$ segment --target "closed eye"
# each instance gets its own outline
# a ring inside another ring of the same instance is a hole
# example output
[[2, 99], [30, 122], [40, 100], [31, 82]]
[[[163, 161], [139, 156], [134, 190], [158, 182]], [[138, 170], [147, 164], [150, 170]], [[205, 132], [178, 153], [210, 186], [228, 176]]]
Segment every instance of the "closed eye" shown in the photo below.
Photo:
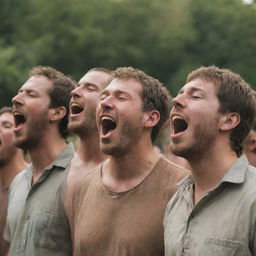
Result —
[[193, 95], [192, 98], [195, 99], [201, 99], [201, 97], [199, 96]]
[[128, 98], [123, 96], [118, 96], [118, 99], [121, 100], [128, 100]]
[[87, 91], [91, 92], [98, 91], [98, 88], [96, 86], [92, 85], [89, 85], [85, 88], [87, 88]]
[[107, 96], [107, 94], [103, 93], [105, 94], [101, 94], [100, 99], [101, 101], [105, 99]]

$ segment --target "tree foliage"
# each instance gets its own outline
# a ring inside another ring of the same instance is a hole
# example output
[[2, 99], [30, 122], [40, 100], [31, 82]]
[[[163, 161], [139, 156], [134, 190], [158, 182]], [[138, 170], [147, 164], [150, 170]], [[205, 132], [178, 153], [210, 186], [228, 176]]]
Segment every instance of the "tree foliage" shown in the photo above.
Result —
[[11, 105], [11, 99], [27, 77], [28, 71], [35, 65], [47, 65], [52, 66], [71, 76], [75, 79], [79, 79], [89, 68], [100, 66], [112, 69], [117, 67], [130, 65], [139, 68], [156, 77], [167, 85], [173, 96], [185, 80], [187, 73], [202, 65], [215, 65], [231, 69], [241, 74], [251, 85], [256, 85], [255, 69], [256, 65], [256, 12], [255, 3], [250, 5], [243, 4], [242, 0], [218, 0], [212, 1], [194, 0], [65, 0], [47, 1], [43, 0], [1, 0], [0, 7], [0, 105]]

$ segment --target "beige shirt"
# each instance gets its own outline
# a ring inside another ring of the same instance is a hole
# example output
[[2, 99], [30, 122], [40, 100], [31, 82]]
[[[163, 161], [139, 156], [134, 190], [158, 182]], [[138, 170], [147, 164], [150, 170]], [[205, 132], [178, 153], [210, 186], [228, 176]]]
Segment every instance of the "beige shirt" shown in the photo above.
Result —
[[7, 224], [5, 230], [5, 239], [11, 242], [11, 256], [68, 256], [72, 255], [72, 244], [70, 231], [62, 198], [63, 194], [62, 183], [66, 177], [70, 162], [74, 154], [73, 147], [70, 145], [46, 168], [35, 184], [31, 186], [33, 171], [32, 164], [23, 171], [17, 175], [11, 185], [10, 190], [9, 202], [7, 220]]
[[185, 175], [184, 171], [180, 168], [176, 167], [167, 160], [160, 158], [154, 168], [146, 178], [137, 186], [127, 191], [119, 193], [114, 193], [107, 190], [102, 183], [101, 174], [102, 165], [98, 166], [81, 184], [77, 189], [74, 199], [74, 207], [73, 211], [74, 217], [74, 256], [164, 256], [163, 220], [164, 212], [168, 201], [177, 189], [177, 182], [181, 180]]
[[217, 187], [208, 193], [194, 206], [193, 199], [193, 181], [190, 176], [178, 184], [180, 187], [178, 191], [173, 197], [168, 204], [164, 219], [166, 256], [247, 256], [256, 255], [256, 168], [249, 166], [246, 157], [241, 157], [233, 164]]

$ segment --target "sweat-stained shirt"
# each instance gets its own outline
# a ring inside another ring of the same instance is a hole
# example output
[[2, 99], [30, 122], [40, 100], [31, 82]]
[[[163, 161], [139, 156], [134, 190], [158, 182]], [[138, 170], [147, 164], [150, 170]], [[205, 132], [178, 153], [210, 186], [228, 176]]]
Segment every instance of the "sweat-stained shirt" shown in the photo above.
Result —
[[167, 203], [177, 189], [177, 184], [186, 174], [184, 169], [161, 157], [147, 177], [137, 186], [125, 192], [115, 193], [108, 191], [102, 182], [102, 167], [104, 163], [95, 168], [78, 186], [73, 199], [74, 235], [74, 256], [90, 256], [94, 255], [101, 256], [164, 256], [164, 244], [163, 217]]

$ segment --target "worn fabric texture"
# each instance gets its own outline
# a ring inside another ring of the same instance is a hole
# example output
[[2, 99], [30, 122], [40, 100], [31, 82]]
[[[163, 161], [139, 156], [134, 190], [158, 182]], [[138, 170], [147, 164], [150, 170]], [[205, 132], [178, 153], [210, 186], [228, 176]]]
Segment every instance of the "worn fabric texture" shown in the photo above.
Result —
[[69, 145], [44, 171], [35, 184], [31, 186], [33, 173], [33, 169], [31, 165], [15, 177], [10, 189], [10, 193], [8, 210], [7, 223], [5, 230], [5, 238], [11, 242], [11, 256], [68, 256], [72, 255], [72, 247], [70, 231], [63, 202], [63, 188], [62, 184], [67, 175], [70, 163], [74, 153], [73, 147]]
[[180, 187], [178, 191], [173, 197], [168, 204], [164, 219], [166, 256], [218, 256], [247, 256], [256, 255], [256, 225], [256, 168], [249, 166], [246, 158], [242, 156], [232, 165], [218, 186], [206, 194], [194, 207], [193, 196], [193, 181], [191, 176], [179, 183]]
[[80, 183], [75, 194], [73, 207], [74, 225], [74, 256], [90, 256], [94, 255], [101, 256], [159, 256], [164, 255], [163, 218], [165, 209], [168, 201], [177, 189], [177, 184], [185, 175], [184, 171], [180, 168], [172, 164], [167, 160], [161, 158], [147, 177], [137, 186], [127, 191], [119, 193], [114, 193], [107, 190], [101, 180], [102, 165], [99, 166]]

